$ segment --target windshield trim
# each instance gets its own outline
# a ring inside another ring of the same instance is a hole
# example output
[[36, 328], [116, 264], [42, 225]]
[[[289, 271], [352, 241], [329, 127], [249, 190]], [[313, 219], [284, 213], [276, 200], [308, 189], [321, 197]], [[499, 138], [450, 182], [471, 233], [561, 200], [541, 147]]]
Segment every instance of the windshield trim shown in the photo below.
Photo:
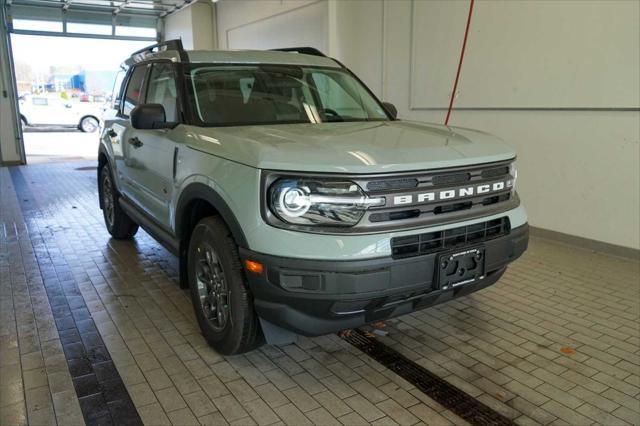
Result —
[[218, 123], [216, 124], [204, 122], [200, 117], [196, 110], [197, 106], [193, 85], [189, 83], [191, 71], [197, 68], [232, 67], [236, 66], [240, 67], [253, 66], [276, 66], [280, 64], [264, 63], [259, 62], [251, 63], [244, 62], [234, 63], [191, 63], [185, 64], [182, 73], [186, 90], [186, 98], [189, 104], [189, 108], [193, 110], [190, 116], [190, 125], [207, 128], [226, 127], [270, 126], [284, 124], [313, 124], [317, 125], [326, 124], [334, 124], [360, 122], [373, 122], [396, 121], [387, 110], [382, 102], [362, 80], [358, 76], [345, 66], [339, 68], [328, 66], [302, 65], [281, 64], [281, 66], [298, 66], [302, 68], [324, 69], [326, 70], [343, 72], [355, 79], [380, 108], [384, 112], [385, 118], [353, 119], [349, 119], [338, 121], [326, 121], [319, 123], [312, 123], [308, 121], [296, 120], [278, 120], [274, 122], [242, 123]]

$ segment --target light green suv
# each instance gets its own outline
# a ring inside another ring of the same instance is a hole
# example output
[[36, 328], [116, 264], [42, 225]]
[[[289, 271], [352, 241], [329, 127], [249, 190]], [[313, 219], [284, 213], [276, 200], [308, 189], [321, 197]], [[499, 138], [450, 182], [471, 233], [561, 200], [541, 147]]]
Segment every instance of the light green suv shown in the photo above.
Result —
[[100, 202], [108, 231], [117, 239], [133, 238], [140, 225], [179, 258], [181, 285], [190, 289], [197, 318], [204, 336], [221, 354], [246, 352], [263, 343], [287, 343], [300, 334], [309, 336], [325, 334], [405, 314], [474, 292], [498, 281], [509, 263], [525, 252], [528, 241], [527, 217], [515, 189], [514, 151], [494, 136], [473, 130], [398, 120], [393, 105], [379, 101], [359, 79], [340, 63], [311, 48], [282, 49], [278, 51], [184, 51], [179, 41], [170, 41], [136, 52], [125, 63], [126, 74], [116, 103], [117, 115], [106, 122], [100, 145], [98, 175]]

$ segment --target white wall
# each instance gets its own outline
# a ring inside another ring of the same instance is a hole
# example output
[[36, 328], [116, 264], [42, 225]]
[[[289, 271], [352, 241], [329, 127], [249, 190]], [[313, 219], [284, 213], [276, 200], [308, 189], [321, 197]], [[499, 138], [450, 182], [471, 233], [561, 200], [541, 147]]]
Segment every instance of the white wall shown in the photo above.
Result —
[[164, 40], [181, 39], [185, 49], [192, 50], [211, 50], [216, 48], [215, 15], [215, 9], [210, 1], [203, 0], [192, 4], [168, 16], [164, 21]]
[[[531, 11], [532, 2], [506, 2], [478, 0], [476, 4], [456, 104], [478, 109], [454, 111], [449, 124], [481, 129], [499, 136], [515, 147], [518, 153], [519, 190], [530, 215], [530, 223], [538, 227], [636, 249], [640, 248], [640, 128], [638, 76], [640, 72], [640, 35], [637, 20], [639, 2], [533, 2], [548, 14], [552, 5], [555, 19], [543, 19], [540, 10]], [[351, 50], [371, 52], [369, 57], [341, 55], [346, 49], [339, 50], [337, 57], [365, 79], [383, 98], [395, 103], [402, 118], [443, 123], [446, 113], [444, 109], [428, 109], [445, 105], [451, 91], [468, 9], [460, 9], [460, 2], [417, 1], [401, 0], [365, 2], [343, 0], [337, 3], [360, 10], [353, 13], [374, 22], [383, 21], [384, 44], [371, 34], [341, 39]], [[531, 22], [521, 33], [512, 21], [499, 44], [488, 42], [497, 40], [495, 33], [508, 20], [536, 18], [538, 26], [535, 31], [544, 36], [533, 39]], [[570, 37], [573, 43], [590, 43], [590, 56], [585, 58], [585, 47], [581, 45], [572, 50], [565, 39], [568, 29], [578, 32]], [[603, 110], [553, 110], [559, 106], [588, 108], [595, 107]], [[607, 111], [603, 107], [635, 107], [635, 111]], [[384, 66], [381, 82], [370, 69]], [[500, 106], [526, 109], [481, 110]], [[547, 93], [548, 102], [543, 102], [538, 93]], [[546, 73], [554, 78], [541, 79], [539, 73]], [[599, 36], [596, 44], [590, 28]], [[520, 54], [512, 46], [523, 46]], [[575, 81], [582, 81], [579, 93]], [[532, 106], [551, 110], [530, 110]], [[525, 13], [514, 11], [519, 6]], [[381, 8], [372, 3], [383, 3]]]
[[180, 39], [185, 49], [193, 49], [193, 31], [191, 9], [188, 7], [171, 14], [164, 19], [164, 31], [163, 36], [164, 40]]
[[11, 85], [9, 63], [9, 56], [5, 45], [6, 35], [3, 20], [0, 15], [0, 158], [3, 163], [16, 163], [21, 161], [21, 156], [18, 150], [19, 146], [16, 139], [14, 103], [14, 100], [11, 96]]
[[[477, 0], [456, 104], [470, 110], [454, 110], [449, 124], [485, 130], [501, 137], [518, 150], [519, 191], [529, 212], [531, 224], [537, 227], [636, 249], [640, 248], [640, 119], [639, 83], [640, 67], [639, 1], [517, 1]], [[254, 46], [273, 46], [273, 41], [323, 39], [328, 53], [342, 61], [365, 81], [377, 95], [396, 104], [401, 118], [442, 123], [446, 114], [445, 107], [450, 96], [468, 9], [468, 1], [356, 0], [323, 0], [319, 3], [281, 0], [223, 0], [217, 3], [219, 47], [228, 48], [227, 37], [239, 28], [254, 28], [245, 32], [256, 38]], [[328, 19], [326, 33], [294, 33], [297, 8], [315, 7], [326, 7]], [[279, 23], [271, 26], [260, 24], [270, 21]]]
[[218, 39], [220, 49], [266, 49], [282, 47], [311, 46], [323, 51], [327, 50], [328, 9], [326, 1], [288, 0], [262, 0], [258, 2], [242, 0], [216, 2]]

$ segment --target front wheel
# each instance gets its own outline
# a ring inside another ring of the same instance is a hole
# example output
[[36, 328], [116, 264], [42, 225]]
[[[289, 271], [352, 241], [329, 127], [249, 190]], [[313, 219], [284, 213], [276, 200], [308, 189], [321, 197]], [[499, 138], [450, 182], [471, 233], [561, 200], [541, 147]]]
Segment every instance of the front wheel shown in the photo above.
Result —
[[92, 133], [96, 132], [99, 128], [99, 121], [94, 117], [89, 117], [91, 116], [82, 118], [78, 126], [80, 130], [86, 133]]
[[118, 201], [119, 195], [117, 190], [113, 183], [112, 173], [107, 163], [102, 168], [100, 174], [100, 193], [105, 224], [109, 233], [116, 239], [130, 239], [138, 232], [138, 225], [132, 221], [120, 206]]
[[189, 284], [194, 310], [203, 335], [210, 345], [220, 353], [226, 355], [242, 353], [253, 349], [261, 344], [263, 339], [257, 316], [254, 310], [253, 303], [243, 271], [236, 244], [226, 224], [218, 216], [203, 218], [194, 228], [189, 246], [187, 263]]

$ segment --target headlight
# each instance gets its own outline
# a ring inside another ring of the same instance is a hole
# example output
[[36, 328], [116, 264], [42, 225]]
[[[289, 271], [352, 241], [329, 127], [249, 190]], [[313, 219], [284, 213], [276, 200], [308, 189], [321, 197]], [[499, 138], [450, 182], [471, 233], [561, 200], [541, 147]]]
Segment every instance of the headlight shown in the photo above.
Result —
[[337, 180], [308, 178], [294, 179], [282, 178], [273, 183], [269, 189], [269, 208], [279, 219], [287, 223], [301, 225], [352, 226], [358, 223], [367, 208], [384, 205], [385, 199], [381, 197], [375, 198], [370, 198], [353, 182]]
[[509, 165], [509, 172], [513, 179], [512, 180], [512, 190], [514, 190], [515, 192], [516, 187], [516, 183], [518, 175], [517, 169], [514, 162]]

